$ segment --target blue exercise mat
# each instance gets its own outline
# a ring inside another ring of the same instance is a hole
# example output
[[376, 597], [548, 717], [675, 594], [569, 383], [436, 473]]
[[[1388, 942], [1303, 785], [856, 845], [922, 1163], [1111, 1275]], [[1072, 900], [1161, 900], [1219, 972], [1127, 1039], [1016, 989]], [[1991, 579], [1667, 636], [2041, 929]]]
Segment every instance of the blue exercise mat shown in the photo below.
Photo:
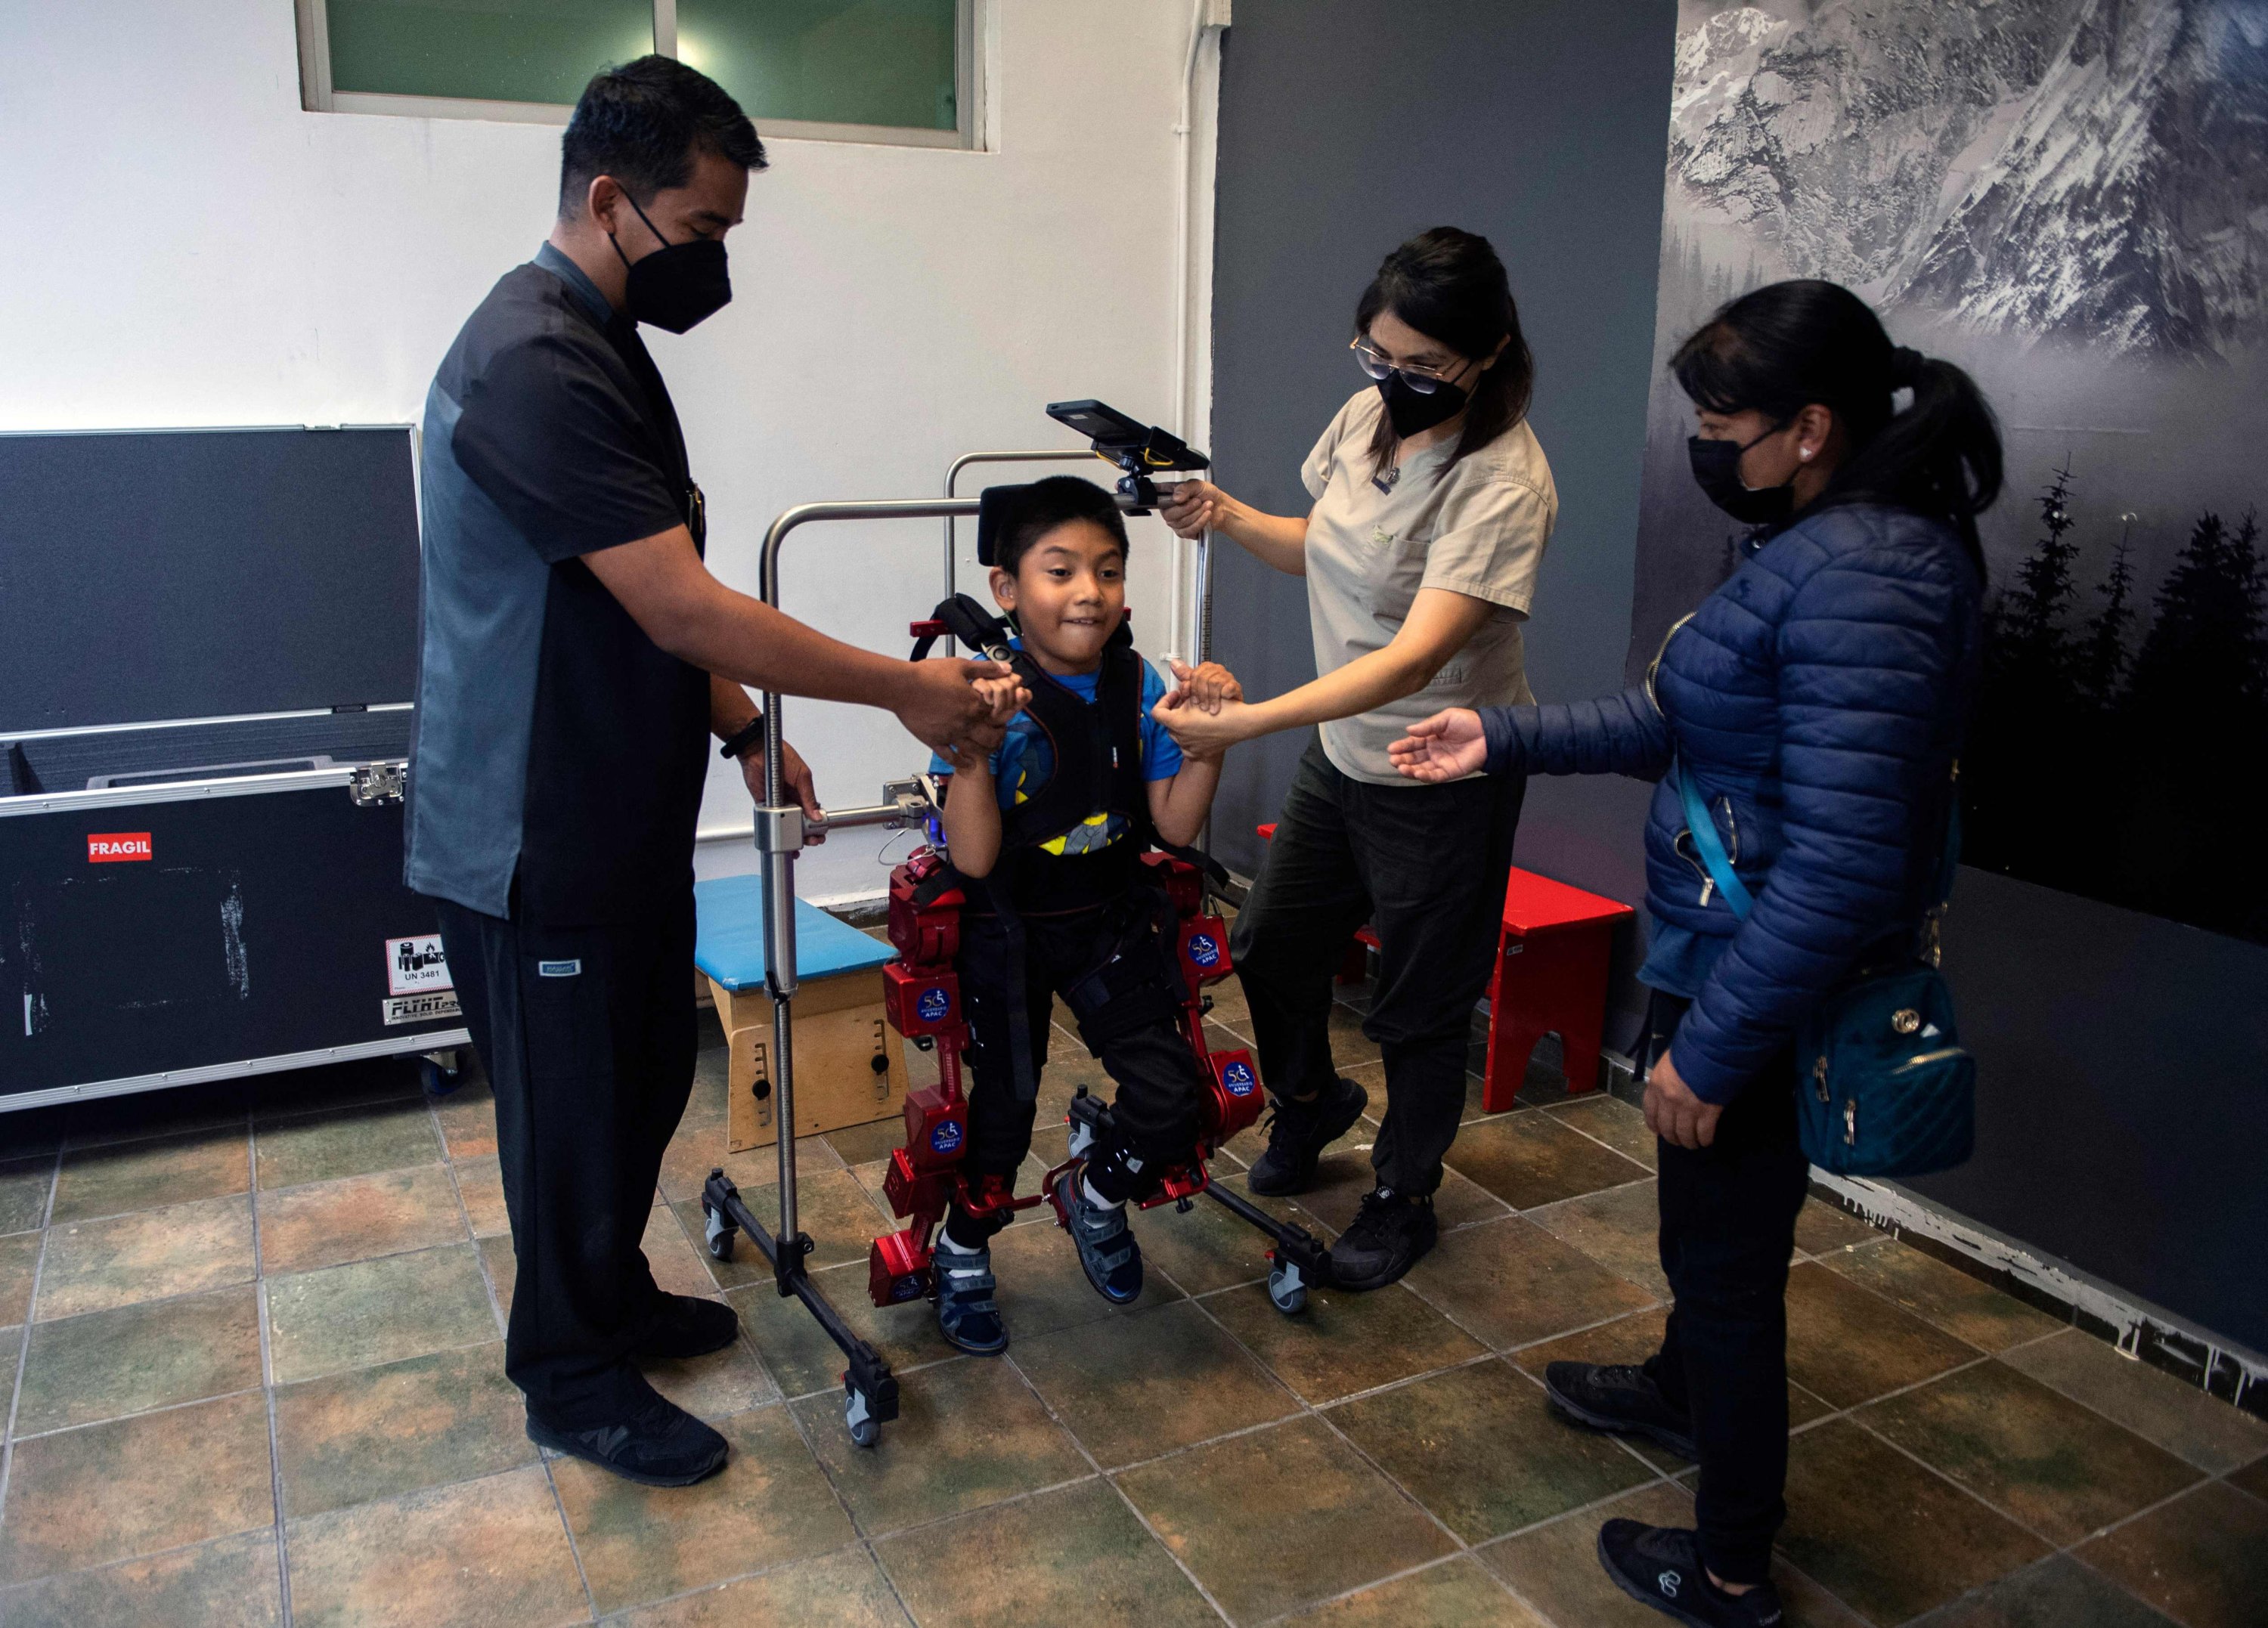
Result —
[[[697, 931], [696, 960], [698, 969], [729, 991], [762, 988], [769, 971], [763, 943], [764, 889], [762, 876], [752, 874], [696, 883]], [[893, 947], [849, 926], [801, 898], [796, 899], [797, 968], [799, 982], [883, 965], [896, 957]]]

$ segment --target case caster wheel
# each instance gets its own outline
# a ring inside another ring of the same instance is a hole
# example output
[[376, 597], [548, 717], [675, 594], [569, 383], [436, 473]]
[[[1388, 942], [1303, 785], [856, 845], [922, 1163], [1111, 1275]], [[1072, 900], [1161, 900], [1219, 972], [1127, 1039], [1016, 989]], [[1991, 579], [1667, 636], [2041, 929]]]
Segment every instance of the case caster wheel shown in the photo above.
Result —
[[1304, 1310], [1307, 1301], [1308, 1287], [1300, 1269], [1295, 1264], [1278, 1261], [1272, 1266], [1268, 1281], [1268, 1290], [1271, 1302], [1280, 1312], [1287, 1316], [1297, 1316]]
[[871, 1448], [879, 1441], [880, 1424], [872, 1415], [864, 1394], [848, 1385], [846, 1381], [846, 1398], [844, 1405], [844, 1423], [853, 1445], [862, 1448]]
[[439, 1097], [452, 1094], [465, 1083], [465, 1071], [461, 1063], [444, 1064], [435, 1056], [429, 1054], [417, 1058], [417, 1068], [423, 1090], [430, 1096]]
[[707, 1250], [713, 1259], [721, 1262], [729, 1261], [733, 1258], [736, 1229], [723, 1214], [704, 1203], [705, 1238]]

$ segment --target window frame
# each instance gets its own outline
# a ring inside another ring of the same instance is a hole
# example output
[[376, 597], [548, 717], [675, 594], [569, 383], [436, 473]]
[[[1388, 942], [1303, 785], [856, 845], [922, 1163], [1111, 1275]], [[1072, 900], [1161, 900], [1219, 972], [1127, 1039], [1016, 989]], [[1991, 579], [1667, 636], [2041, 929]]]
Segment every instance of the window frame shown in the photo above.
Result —
[[[335, 91], [330, 78], [327, 0], [295, 0], [303, 109], [311, 112], [566, 125], [573, 109], [569, 105]], [[968, 150], [982, 149], [983, 84], [979, 10], [989, 0], [955, 0], [955, 78], [957, 127], [953, 130], [804, 121], [758, 119], [762, 137]], [[651, 0], [655, 52], [674, 58], [677, 54], [677, 0]]]

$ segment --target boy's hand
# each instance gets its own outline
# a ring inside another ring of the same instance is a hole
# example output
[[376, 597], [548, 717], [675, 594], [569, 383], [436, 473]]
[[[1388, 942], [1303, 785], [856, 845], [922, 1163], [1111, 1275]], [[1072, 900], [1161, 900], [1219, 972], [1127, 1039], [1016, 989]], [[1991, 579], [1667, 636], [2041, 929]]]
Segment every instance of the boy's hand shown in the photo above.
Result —
[[989, 723], [1004, 728], [1030, 703], [1030, 691], [1011, 673], [1007, 676], [979, 678], [973, 686], [987, 708]]
[[954, 760], [955, 752], [972, 750], [983, 754], [999, 745], [1006, 720], [992, 716], [996, 706], [976, 686], [986, 680], [1013, 679], [1012, 670], [998, 662], [934, 658], [904, 664], [902, 694], [894, 709], [902, 722], [918, 741]]
[[1255, 727], [1254, 709], [1240, 698], [1223, 699], [1216, 712], [1209, 713], [1197, 707], [1174, 707], [1173, 696], [1162, 698], [1152, 710], [1152, 717], [1171, 735], [1187, 759], [1202, 763], [1219, 762], [1231, 745], [1264, 730]]
[[1403, 738], [1388, 744], [1389, 759], [1401, 774], [1422, 782], [1435, 783], [1462, 778], [1484, 767], [1488, 751], [1479, 713], [1469, 708], [1451, 708], [1410, 726]]
[[1209, 715], [1218, 715], [1224, 702], [1243, 700], [1241, 685], [1223, 664], [1209, 661], [1193, 669], [1176, 660], [1169, 664], [1178, 686], [1165, 698], [1163, 704], [1170, 709], [1193, 706]]

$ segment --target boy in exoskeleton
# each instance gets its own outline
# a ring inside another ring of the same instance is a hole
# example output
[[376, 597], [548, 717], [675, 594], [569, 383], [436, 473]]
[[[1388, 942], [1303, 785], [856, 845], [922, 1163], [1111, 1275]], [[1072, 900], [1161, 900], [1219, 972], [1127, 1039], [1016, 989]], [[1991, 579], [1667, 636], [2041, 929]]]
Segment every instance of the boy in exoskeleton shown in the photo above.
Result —
[[[1219, 759], [1184, 757], [1154, 715], [1183, 704], [1213, 709], [1241, 692], [1223, 667], [1176, 668], [1174, 693], [1135, 652], [1124, 627], [1125, 525], [1109, 495], [1084, 480], [1059, 476], [1020, 489], [1001, 522], [990, 583], [996, 601], [1018, 624], [1019, 671], [1034, 697], [991, 758], [932, 764], [953, 776], [941, 816], [947, 856], [967, 892], [957, 967], [970, 1035], [967, 1172], [972, 1188], [1007, 1195], [1032, 1141], [1037, 1076], [1045, 1064], [1052, 998], [1059, 994], [1117, 1089], [1108, 1133], [1058, 1179], [1058, 1194], [1088, 1280], [1114, 1303], [1136, 1299], [1143, 1266], [1126, 1209], [1154, 1191], [1160, 1172], [1192, 1154], [1206, 1078], [1175, 1018], [1182, 991], [1172, 940], [1159, 930], [1172, 916], [1140, 859], [1152, 840], [1185, 846], [1201, 831], [1219, 776]], [[988, 1243], [1005, 1217], [972, 1214], [956, 1201], [943, 1228], [935, 1260], [939, 1328], [954, 1346], [981, 1354], [1004, 1350], [1008, 1336], [996, 1302]]]

